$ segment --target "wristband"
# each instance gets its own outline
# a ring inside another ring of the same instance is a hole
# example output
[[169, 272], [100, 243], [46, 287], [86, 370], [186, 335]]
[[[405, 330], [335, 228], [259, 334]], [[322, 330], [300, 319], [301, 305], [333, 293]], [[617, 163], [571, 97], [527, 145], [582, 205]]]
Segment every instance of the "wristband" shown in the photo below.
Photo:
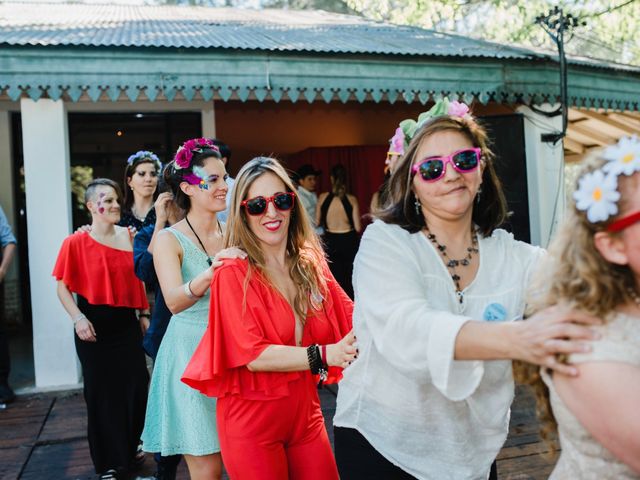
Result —
[[147, 317], [145, 318], [150, 318], [150, 314], [146, 313], [142, 313], [138, 315], [138, 318]]
[[326, 380], [327, 376], [327, 370], [321, 359], [320, 354], [320, 347], [316, 344], [307, 347], [307, 356], [311, 373], [315, 375], [319, 375], [321, 381]]
[[191, 281], [190, 279], [190, 281], [184, 284], [183, 287], [184, 292], [187, 297], [191, 299], [198, 299], [203, 297], [198, 295], [194, 294], [190, 287]]
[[327, 345], [322, 345], [321, 348], [321, 359], [325, 367], [328, 366], [327, 349]]
[[79, 314], [71, 318], [74, 325], [75, 326], [79, 320], [80, 321], [82, 319], [86, 319], [87, 317], [82, 313]]

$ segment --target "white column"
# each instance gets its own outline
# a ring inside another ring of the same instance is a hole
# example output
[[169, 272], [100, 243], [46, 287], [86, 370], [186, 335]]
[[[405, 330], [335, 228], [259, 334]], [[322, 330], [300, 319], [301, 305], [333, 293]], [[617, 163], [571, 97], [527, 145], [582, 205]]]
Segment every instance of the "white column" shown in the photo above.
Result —
[[41, 388], [61, 387], [79, 384], [80, 370], [76, 355], [71, 322], [56, 295], [56, 283], [51, 274], [62, 242], [72, 230], [69, 148], [68, 143], [67, 114], [63, 101], [21, 99], [21, 106], [28, 233], [29, 267], [32, 299], [34, 356], [36, 387]]
[[216, 131], [215, 116], [214, 105], [213, 100], [207, 104], [207, 106], [201, 110], [202, 126], [202, 131], [203, 137], [208, 138], [216, 138]]
[[[563, 145], [561, 141], [555, 144], [543, 142], [541, 138], [541, 134], [559, 132], [562, 127], [562, 116], [549, 117], [535, 112], [526, 106], [521, 106], [516, 110], [524, 115], [525, 145], [531, 239], [532, 244], [546, 247], [552, 237], [558, 223], [564, 215], [565, 203], [564, 178], [564, 160]], [[558, 106], [544, 105], [540, 109], [547, 111], [554, 111]]]

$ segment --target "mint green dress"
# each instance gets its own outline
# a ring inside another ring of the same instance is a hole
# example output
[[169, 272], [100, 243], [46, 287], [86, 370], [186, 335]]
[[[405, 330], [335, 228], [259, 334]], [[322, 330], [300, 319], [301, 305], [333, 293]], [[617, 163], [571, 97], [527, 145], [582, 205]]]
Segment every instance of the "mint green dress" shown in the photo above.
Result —
[[[157, 355], [150, 386], [144, 430], [142, 434], [143, 450], [149, 452], [159, 452], [164, 456], [183, 454], [200, 456], [220, 452], [216, 424], [216, 399], [208, 397], [182, 383], [180, 379], [207, 327], [210, 295], [208, 290], [206, 295], [200, 299], [190, 308], [172, 316]], [[183, 251], [182, 276], [184, 282], [188, 282], [209, 267], [206, 254], [187, 237], [176, 229], [168, 228], [181, 245]]]

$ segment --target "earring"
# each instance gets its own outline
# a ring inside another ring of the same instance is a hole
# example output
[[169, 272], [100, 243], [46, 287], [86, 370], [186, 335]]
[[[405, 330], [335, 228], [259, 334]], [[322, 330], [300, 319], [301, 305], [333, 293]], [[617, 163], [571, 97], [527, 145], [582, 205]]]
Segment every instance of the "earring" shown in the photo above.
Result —
[[421, 205], [420, 201], [416, 198], [414, 203], [416, 214], [417, 216], [421, 215]]
[[475, 197], [476, 204], [479, 204], [480, 202], [482, 190], [480, 187], [477, 192], [476, 199]]

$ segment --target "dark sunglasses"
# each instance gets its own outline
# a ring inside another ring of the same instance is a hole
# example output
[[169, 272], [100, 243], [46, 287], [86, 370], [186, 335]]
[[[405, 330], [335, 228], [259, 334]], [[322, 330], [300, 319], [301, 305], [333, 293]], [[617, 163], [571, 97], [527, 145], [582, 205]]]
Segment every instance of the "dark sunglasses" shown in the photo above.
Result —
[[272, 195], [274, 196], [268, 197], [258, 196], [241, 202], [241, 206], [245, 207], [248, 214], [253, 215], [261, 215], [266, 211], [269, 202], [273, 202], [275, 208], [281, 211], [287, 211], [292, 209], [294, 205], [295, 193], [291, 192], [282, 192]]
[[440, 157], [431, 157], [424, 159], [421, 163], [413, 165], [411, 170], [414, 175], [419, 173], [421, 177], [424, 181], [431, 182], [438, 180], [444, 176], [447, 163], [450, 163], [457, 172], [462, 173], [467, 173], [475, 170], [479, 165], [481, 158], [481, 148], [470, 148], [457, 151], [448, 156]]

